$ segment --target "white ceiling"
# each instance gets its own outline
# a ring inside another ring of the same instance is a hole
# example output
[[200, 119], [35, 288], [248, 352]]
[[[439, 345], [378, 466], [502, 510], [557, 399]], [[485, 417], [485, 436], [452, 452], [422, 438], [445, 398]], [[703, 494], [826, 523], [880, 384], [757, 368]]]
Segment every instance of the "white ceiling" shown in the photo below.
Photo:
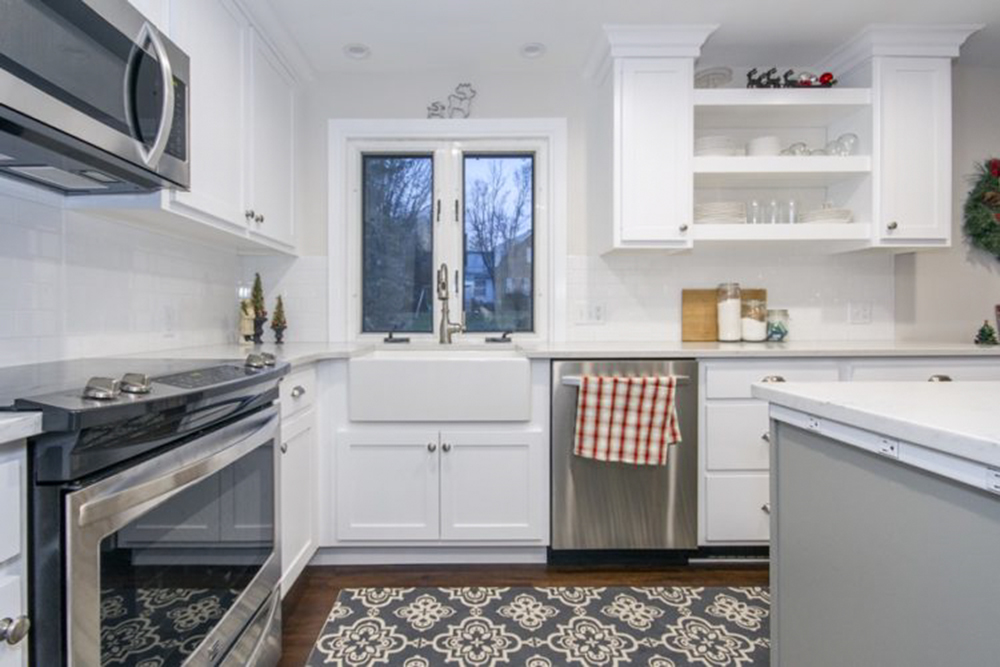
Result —
[[[605, 23], [718, 23], [721, 27], [710, 39], [703, 52], [702, 64], [765, 65], [812, 65], [869, 23], [985, 23], [988, 27], [968, 40], [961, 59], [964, 64], [1000, 67], [1000, 0], [503, 0], [256, 0], [267, 3], [316, 72], [406, 71], [444, 69], [473, 73], [484, 71], [581, 71]], [[549, 49], [539, 60], [525, 60], [517, 51], [526, 42], [543, 42]], [[359, 42], [370, 46], [372, 53], [368, 60], [353, 60], [342, 54], [344, 45]]]

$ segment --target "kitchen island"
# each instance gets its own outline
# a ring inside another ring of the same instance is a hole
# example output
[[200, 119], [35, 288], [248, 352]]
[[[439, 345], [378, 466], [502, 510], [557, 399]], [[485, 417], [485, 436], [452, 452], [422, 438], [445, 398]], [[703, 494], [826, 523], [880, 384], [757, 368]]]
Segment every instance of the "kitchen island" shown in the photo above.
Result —
[[922, 666], [995, 664], [1000, 651], [1000, 633], [996, 632], [1000, 591], [997, 561], [1000, 550], [1000, 426], [996, 406], [1000, 382], [846, 382], [754, 385], [753, 397], [771, 402], [771, 505], [772, 665], [821, 667], [849, 665]]

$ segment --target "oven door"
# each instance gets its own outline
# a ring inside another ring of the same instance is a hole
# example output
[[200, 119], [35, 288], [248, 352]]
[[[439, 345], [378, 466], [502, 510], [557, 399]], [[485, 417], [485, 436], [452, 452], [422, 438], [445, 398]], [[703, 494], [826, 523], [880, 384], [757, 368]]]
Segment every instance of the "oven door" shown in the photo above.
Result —
[[[188, 184], [187, 90], [189, 58], [124, 0], [0, 0], [0, 112], [5, 105], [16, 113], [96, 147], [185, 188]], [[38, 177], [31, 166], [10, 167], [11, 172], [24, 178]], [[0, 122], [9, 114], [0, 113]], [[15, 156], [23, 162], [28, 156]], [[16, 122], [16, 115], [7, 119]]]
[[276, 482], [279, 417], [276, 406], [272, 406], [66, 496], [65, 510], [67, 610], [67, 654], [69, 665], [92, 667], [99, 665], [216, 665], [273, 593], [280, 577]]

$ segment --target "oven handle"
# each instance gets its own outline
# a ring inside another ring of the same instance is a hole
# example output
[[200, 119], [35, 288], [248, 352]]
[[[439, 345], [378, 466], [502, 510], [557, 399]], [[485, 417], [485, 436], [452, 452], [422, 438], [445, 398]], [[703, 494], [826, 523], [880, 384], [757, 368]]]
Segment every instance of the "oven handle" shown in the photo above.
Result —
[[[258, 414], [263, 416], [261, 425], [245, 435], [241, 433], [247, 426], [244, 420], [213, 432], [184, 445], [175, 452], [206, 448], [213, 452], [204, 457], [163, 474], [147, 479], [141, 470], [142, 466], [126, 470], [107, 482], [120, 480], [117, 485], [120, 490], [97, 493], [95, 498], [84, 501], [78, 508], [77, 521], [81, 528], [112, 517], [137, 506], [168, 498], [231, 464], [252, 450], [276, 436], [280, 420], [277, 408], [273, 406]], [[169, 452], [160, 458], [170, 457], [174, 452]], [[101, 487], [105, 483], [98, 483], [95, 487]], [[152, 462], [161, 462], [155, 458]], [[131, 479], [133, 473], [137, 479]]]

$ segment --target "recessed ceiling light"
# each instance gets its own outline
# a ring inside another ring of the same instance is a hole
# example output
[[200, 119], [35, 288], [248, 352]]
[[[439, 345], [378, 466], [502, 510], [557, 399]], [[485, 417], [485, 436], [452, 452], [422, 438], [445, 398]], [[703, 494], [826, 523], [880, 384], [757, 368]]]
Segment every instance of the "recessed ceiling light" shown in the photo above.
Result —
[[371, 54], [371, 50], [367, 45], [359, 43], [353, 43], [345, 46], [344, 45], [343, 52], [350, 58], [359, 60], [368, 58]]
[[544, 44], [537, 42], [532, 42], [523, 45], [520, 49], [520, 52], [523, 57], [530, 59], [534, 59], [539, 58], [545, 54], [547, 49]]

